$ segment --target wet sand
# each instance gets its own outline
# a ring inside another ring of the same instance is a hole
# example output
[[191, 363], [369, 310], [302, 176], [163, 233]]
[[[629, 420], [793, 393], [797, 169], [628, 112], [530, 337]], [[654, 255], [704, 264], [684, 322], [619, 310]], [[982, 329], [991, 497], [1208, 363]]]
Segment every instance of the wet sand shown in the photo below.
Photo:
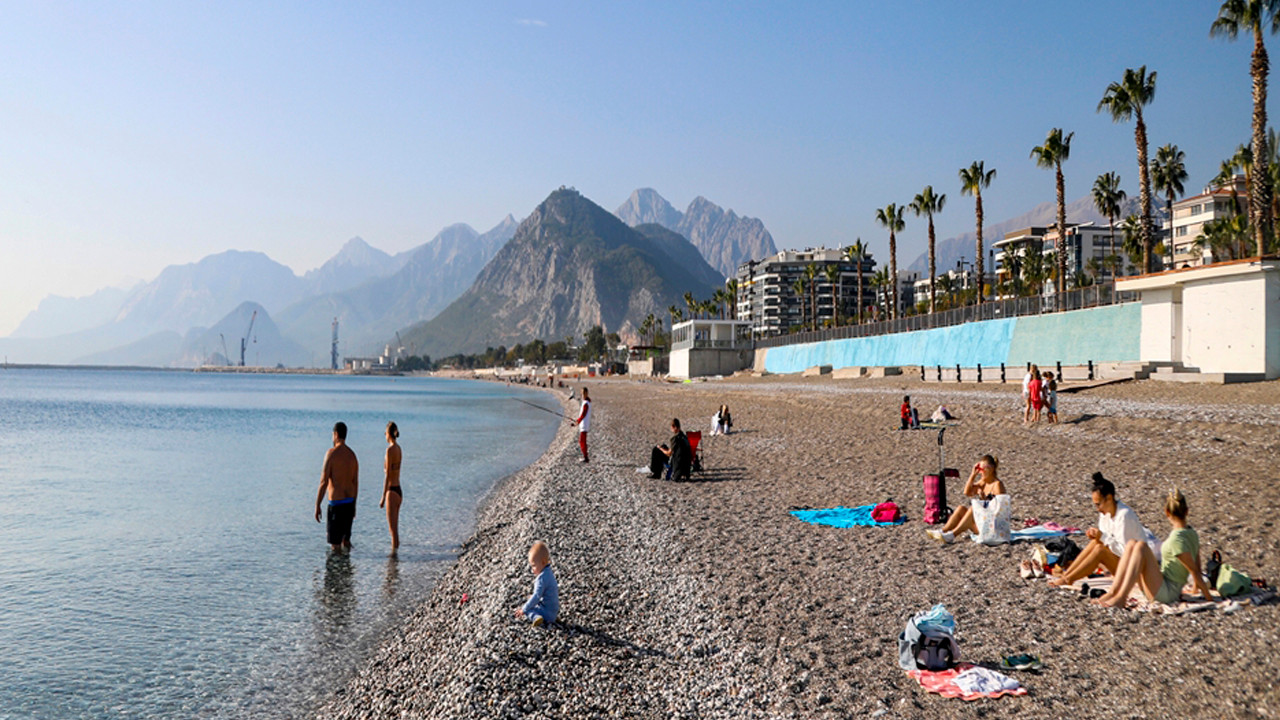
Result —
[[[963, 421], [946, 434], [947, 465], [967, 470], [981, 453], [995, 454], [1018, 520], [1029, 516], [1087, 528], [1097, 520], [1088, 495], [1091, 472], [1101, 469], [1158, 537], [1170, 530], [1158, 508], [1171, 485], [1182, 487], [1206, 552], [1221, 549], [1228, 563], [1253, 575], [1280, 581], [1280, 468], [1280, 382], [1219, 387], [1132, 382], [1059, 396], [1060, 425], [1021, 425], [1019, 385], [925, 384], [913, 379], [844, 380], [767, 377], [680, 384], [618, 380], [588, 381], [595, 402], [589, 465], [579, 464], [576, 435], [566, 424], [541, 460], [504, 482], [486, 502], [474, 535], [424, 605], [318, 716], [350, 718], [453, 717], [1079, 717], [1280, 717], [1280, 603], [1237, 612], [1166, 616], [1096, 608], [1016, 572], [1031, 546], [940, 545], [926, 538], [920, 476], [937, 468], [936, 432], [896, 430], [900, 397], [908, 392], [925, 417], [942, 401]], [[909, 615], [940, 601], [955, 613], [962, 660], [987, 664], [1021, 651], [1041, 656], [1046, 668], [1037, 674], [1014, 674], [1029, 690], [1028, 696], [966, 703], [925, 693], [897, 667], [896, 638]], [[655, 482], [636, 472], [675, 416], [704, 433], [718, 404], [730, 404], [735, 433], [705, 440], [706, 471], [689, 483]], [[563, 609], [559, 626], [539, 631], [510, 618], [533, 584], [523, 556], [535, 538], [550, 543]], [[812, 526], [790, 517], [788, 508], [870, 504], [890, 498], [903, 506], [911, 520], [901, 527], [840, 529]]]

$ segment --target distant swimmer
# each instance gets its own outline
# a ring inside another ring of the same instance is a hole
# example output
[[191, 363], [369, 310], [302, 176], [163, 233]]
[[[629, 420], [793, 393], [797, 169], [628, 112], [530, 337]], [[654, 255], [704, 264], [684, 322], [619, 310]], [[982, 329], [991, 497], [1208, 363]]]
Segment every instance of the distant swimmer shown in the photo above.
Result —
[[399, 547], [398, 518], [403, 497], [400, 482], [400, 474], [402, 455], [401, 447], [397, 443], [399, 432], [395, 422], [388, 422], [385, 432], [385, 436], [388, 444], [384, 460], [385, 480], [379, 507], [385, 507], [393, 552]]
[[356, 500], [358, 492], [358, 461], [356, 455], [346, 444], [347, 426], [342, 422], [337, 422], [333, 429], [333, 446], [326, 454], [315, 506], [315, 518], [318, 523], [321, 519], [321, 504], [327, 488], [329, 497], [327, 517], [327, 539], [333, 549], [351, 549], [351, 532], [356, 510]]

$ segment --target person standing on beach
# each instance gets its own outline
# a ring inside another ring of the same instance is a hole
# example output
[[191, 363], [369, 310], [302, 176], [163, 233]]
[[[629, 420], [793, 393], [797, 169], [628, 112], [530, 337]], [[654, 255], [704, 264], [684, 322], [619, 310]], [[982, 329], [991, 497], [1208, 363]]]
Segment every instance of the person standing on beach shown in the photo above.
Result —
[[358, 486], [358, 461], [354, 452], [346, 445], [347, 427], [344, 422], [337, 422], [333, 428], [333, 446], [326, 454], [315, 505], [315, 520], [321, 522], [321, 503], [327, 490], [329, 499], [327, 519], [327, 539], [333, 550], [351, 549], [350, 536], [355, 515]]
[[1024, 408], [1024, 424], [1030, 423], [1032, 414], [1032, 402], [1030, 394], [1030, 385], [1033, 379], [1039, 377], [1039, 370], [1037, 365], [1032, 364], [1023, 379], [1022, 388], [1022, 392]]
[[582, 454], [582, 462], [585, 463], [589, 462], [587, 439], [587, 434], [589, 430], [591, 407], [589, 395], [587, 388], [583, 386], [582, 391], [582, 401], [579, 415], [574, 422], [577, 422], [579, 433], [579, 444]]
[[392, 545], [392, 553], [395, 553], [399, 546], [398, 523], [399, 512], [402, 501], [402, 491], [400, 483], [400, 474], [402, 451], [397, 442], [399, 434], [396, 422], [388, 422], [385, 433], [388, 445], [384, 459], [384, 487], [379, 505], [380, 509], [385, 506]]

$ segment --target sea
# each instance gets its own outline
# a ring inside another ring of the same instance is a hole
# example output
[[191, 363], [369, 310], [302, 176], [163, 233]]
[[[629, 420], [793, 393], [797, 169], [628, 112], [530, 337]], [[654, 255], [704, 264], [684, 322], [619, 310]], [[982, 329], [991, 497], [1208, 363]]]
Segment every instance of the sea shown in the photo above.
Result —
[[[558, 411], [554, 398], [533, 389], [494, 383], [422, 377], [377, 377], [10, 368], [0, 372], [0, 719], [309, 717], [427, 597], [434, 581], [449, 566], [472, 529], [478, 505], [499, 480], [536, 460], [548, 447], [561, 421], [534, 406]], [[332, 552], [313, 514], [322, 464], [336, 420], [349, 426], [348, 442], [360, 461], [360, 491], [350, 553]], [[399, 553], [392, 555], [384, 510], [379, 509], [387, 421], [398, 423], [403, 454]]]

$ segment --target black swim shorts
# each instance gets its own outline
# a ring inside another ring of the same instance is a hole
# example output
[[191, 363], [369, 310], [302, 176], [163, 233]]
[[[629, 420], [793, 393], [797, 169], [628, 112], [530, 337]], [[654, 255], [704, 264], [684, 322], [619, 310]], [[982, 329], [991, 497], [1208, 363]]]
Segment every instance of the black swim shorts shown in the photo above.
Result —
[[350, 542], [351, 532], [355, 515], [355, 502], [329, 505], [327, 511], [327, 537], [329, 545], [338, 545]]

